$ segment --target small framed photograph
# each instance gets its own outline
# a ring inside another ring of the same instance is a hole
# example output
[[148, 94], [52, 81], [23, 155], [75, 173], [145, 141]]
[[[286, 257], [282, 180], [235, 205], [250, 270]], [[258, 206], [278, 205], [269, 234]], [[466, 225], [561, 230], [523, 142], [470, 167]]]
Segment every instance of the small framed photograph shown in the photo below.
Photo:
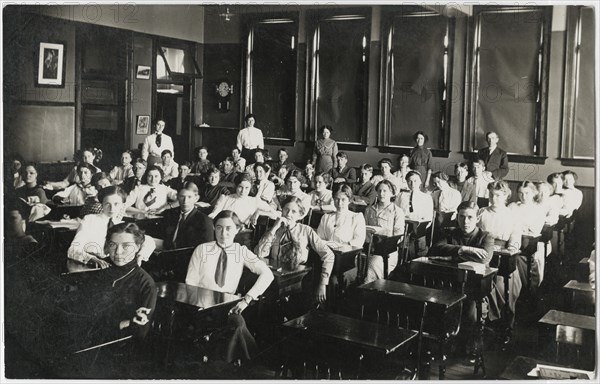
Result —
[[151, 71], [151, 66], [137, 65], [136, 70], [136, 79], [150, 79]]
[[138, 115], [137, 118], [136, 134], [143, 135], [147, 135], [149, 132], [150, 120], [150, 116], [148, 115]]
[[39, 44], [38, 57], [38, 65], [36, 77], [36, 86], [43, 87], [65, 87], [65, 44], [59, 43], [42, 42]]

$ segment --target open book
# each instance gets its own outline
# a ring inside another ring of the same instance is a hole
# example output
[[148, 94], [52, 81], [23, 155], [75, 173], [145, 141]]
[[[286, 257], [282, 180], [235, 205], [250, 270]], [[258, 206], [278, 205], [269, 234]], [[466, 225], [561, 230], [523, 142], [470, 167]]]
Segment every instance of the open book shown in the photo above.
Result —
[[467, 261], [465, 262], [458, 263], [466, 269], [473, 270], [477, 274], [481, 274], [485, 273], [486, 267], [486, 265], [484, 264], [472, 261]]

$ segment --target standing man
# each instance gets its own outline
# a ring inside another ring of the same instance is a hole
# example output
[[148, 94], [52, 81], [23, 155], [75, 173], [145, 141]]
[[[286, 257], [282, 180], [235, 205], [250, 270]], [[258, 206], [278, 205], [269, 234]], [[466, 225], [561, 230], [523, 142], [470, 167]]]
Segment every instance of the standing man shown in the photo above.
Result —
[[164, 150], [170, 150], [173, 157], [174, 157], [174, 146], [171, 137], [163, 133], [165, 126], [165, 122], [162, 120], [158, 120], [155, 125], [155, 132], [146, 138], [143, 144], [142, 151], [142, 158], [147, 161], [148, 167], [162, 163], [161, 155]]
[[498, 135], [494, 132], [486, 132], [486, 140], [489, 146], [478, 150], [478, 159], [485, 161], [485, 169], [490, 172], [491, 172], [495, 180], [500, 180], [508, 175], [509, 167], [507, 152], [497, 146], [499, 139]]

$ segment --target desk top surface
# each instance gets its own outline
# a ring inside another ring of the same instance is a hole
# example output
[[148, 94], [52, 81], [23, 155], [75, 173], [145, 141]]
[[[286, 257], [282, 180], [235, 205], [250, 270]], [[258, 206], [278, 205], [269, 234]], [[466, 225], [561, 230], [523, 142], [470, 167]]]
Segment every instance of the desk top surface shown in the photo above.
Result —
[[334, 249], [332, 247], [332, 250], [336, 256], [340, 255], [355, 254], [358, 252], [362, 251], [362, 247], [355, 247], [346, 244], [338, 247]]
[[569, 289], [581, 291], [591, 292], [595, 292], [591, 285], [587, 282], [580, 282], [576, 280], [570, 280], [564, 287], [564, 288]]
[[555, 310], [549, 310], [538, 322], [553, 325], [564, 325], [582, 329], [595, 331], [596, 327], [596, 321], [595, 317], [591, 316], [577, 314]]
[[194, 306], [201, 310], [216, 307], [225, 304], [242, 300], [240, 296], [211, 290], [178, 282], [169, 281], [156, 283], [159, 298], [165, 299]]
[[468, 264], [459, 263], [451, 261], [436, 260], [426, 257], [421, 257], [413, 260], [410, 262], [415, 262], [432, 265], [440, 266], [444, 266], [450, 268], [454, 268], [461, 269], [469, 271], [474, 272], [475, 275], [479, 275], [485, 277], [498, 273], [498, 268], [489, 267], [488, 265], [482, 265], [482, 270], [475, 270]]
[[100, 268], [93, 265], [80, 262], [75, 260], [69, 259], [68, 259], [66, 265], [67, 263], [67, 273], [70, 274], [84, 272], [96, 271], [100, 270]]
[[360, 346], [369, 348], [384, 352], [386, 354], [390, 353], [417, 336], [417, 332], [356, 319], [335, 314], [323, 311], [312, 311], [304, 315], [283, 324], [284, 327], [307, 331], [319, 336], [324, 336], [336, 339]]
[[394, 296], [398, 296], [421, 302], [426, 302], [431, 304], [440, 305], [449, 308], [459, 303], [466, 298], [465, 294], [460, 293], [447, 290], [443, 290], [420, 286], [412, 284], [382, 279], [381, 279], [362, 285], [358, 289], [367, 290], [372, 290], [386, 293]]
[[143, 213], [138, 213], [134, 214], [128, 214], [123, 216], [123, 220], [126, 221], [135, 221], [154, 220], [160, 220], [164, 217], [160, 215], [159, 215]]

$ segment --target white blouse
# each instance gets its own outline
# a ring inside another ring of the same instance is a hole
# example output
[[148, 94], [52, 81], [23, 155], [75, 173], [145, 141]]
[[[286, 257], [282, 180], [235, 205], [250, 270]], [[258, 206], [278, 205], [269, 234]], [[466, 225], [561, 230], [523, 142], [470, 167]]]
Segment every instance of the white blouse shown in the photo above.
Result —
[[317, 230], [317, 234], [324, 240], [337, 243], [339, 245], [350, 245], [354, 247], [362, 247], [366, 239], [366, 227], [364, 215], [361, 213], [347, 211], [337, 218], [337, 212], [326, 214], [322, 216], [321, 221]]

